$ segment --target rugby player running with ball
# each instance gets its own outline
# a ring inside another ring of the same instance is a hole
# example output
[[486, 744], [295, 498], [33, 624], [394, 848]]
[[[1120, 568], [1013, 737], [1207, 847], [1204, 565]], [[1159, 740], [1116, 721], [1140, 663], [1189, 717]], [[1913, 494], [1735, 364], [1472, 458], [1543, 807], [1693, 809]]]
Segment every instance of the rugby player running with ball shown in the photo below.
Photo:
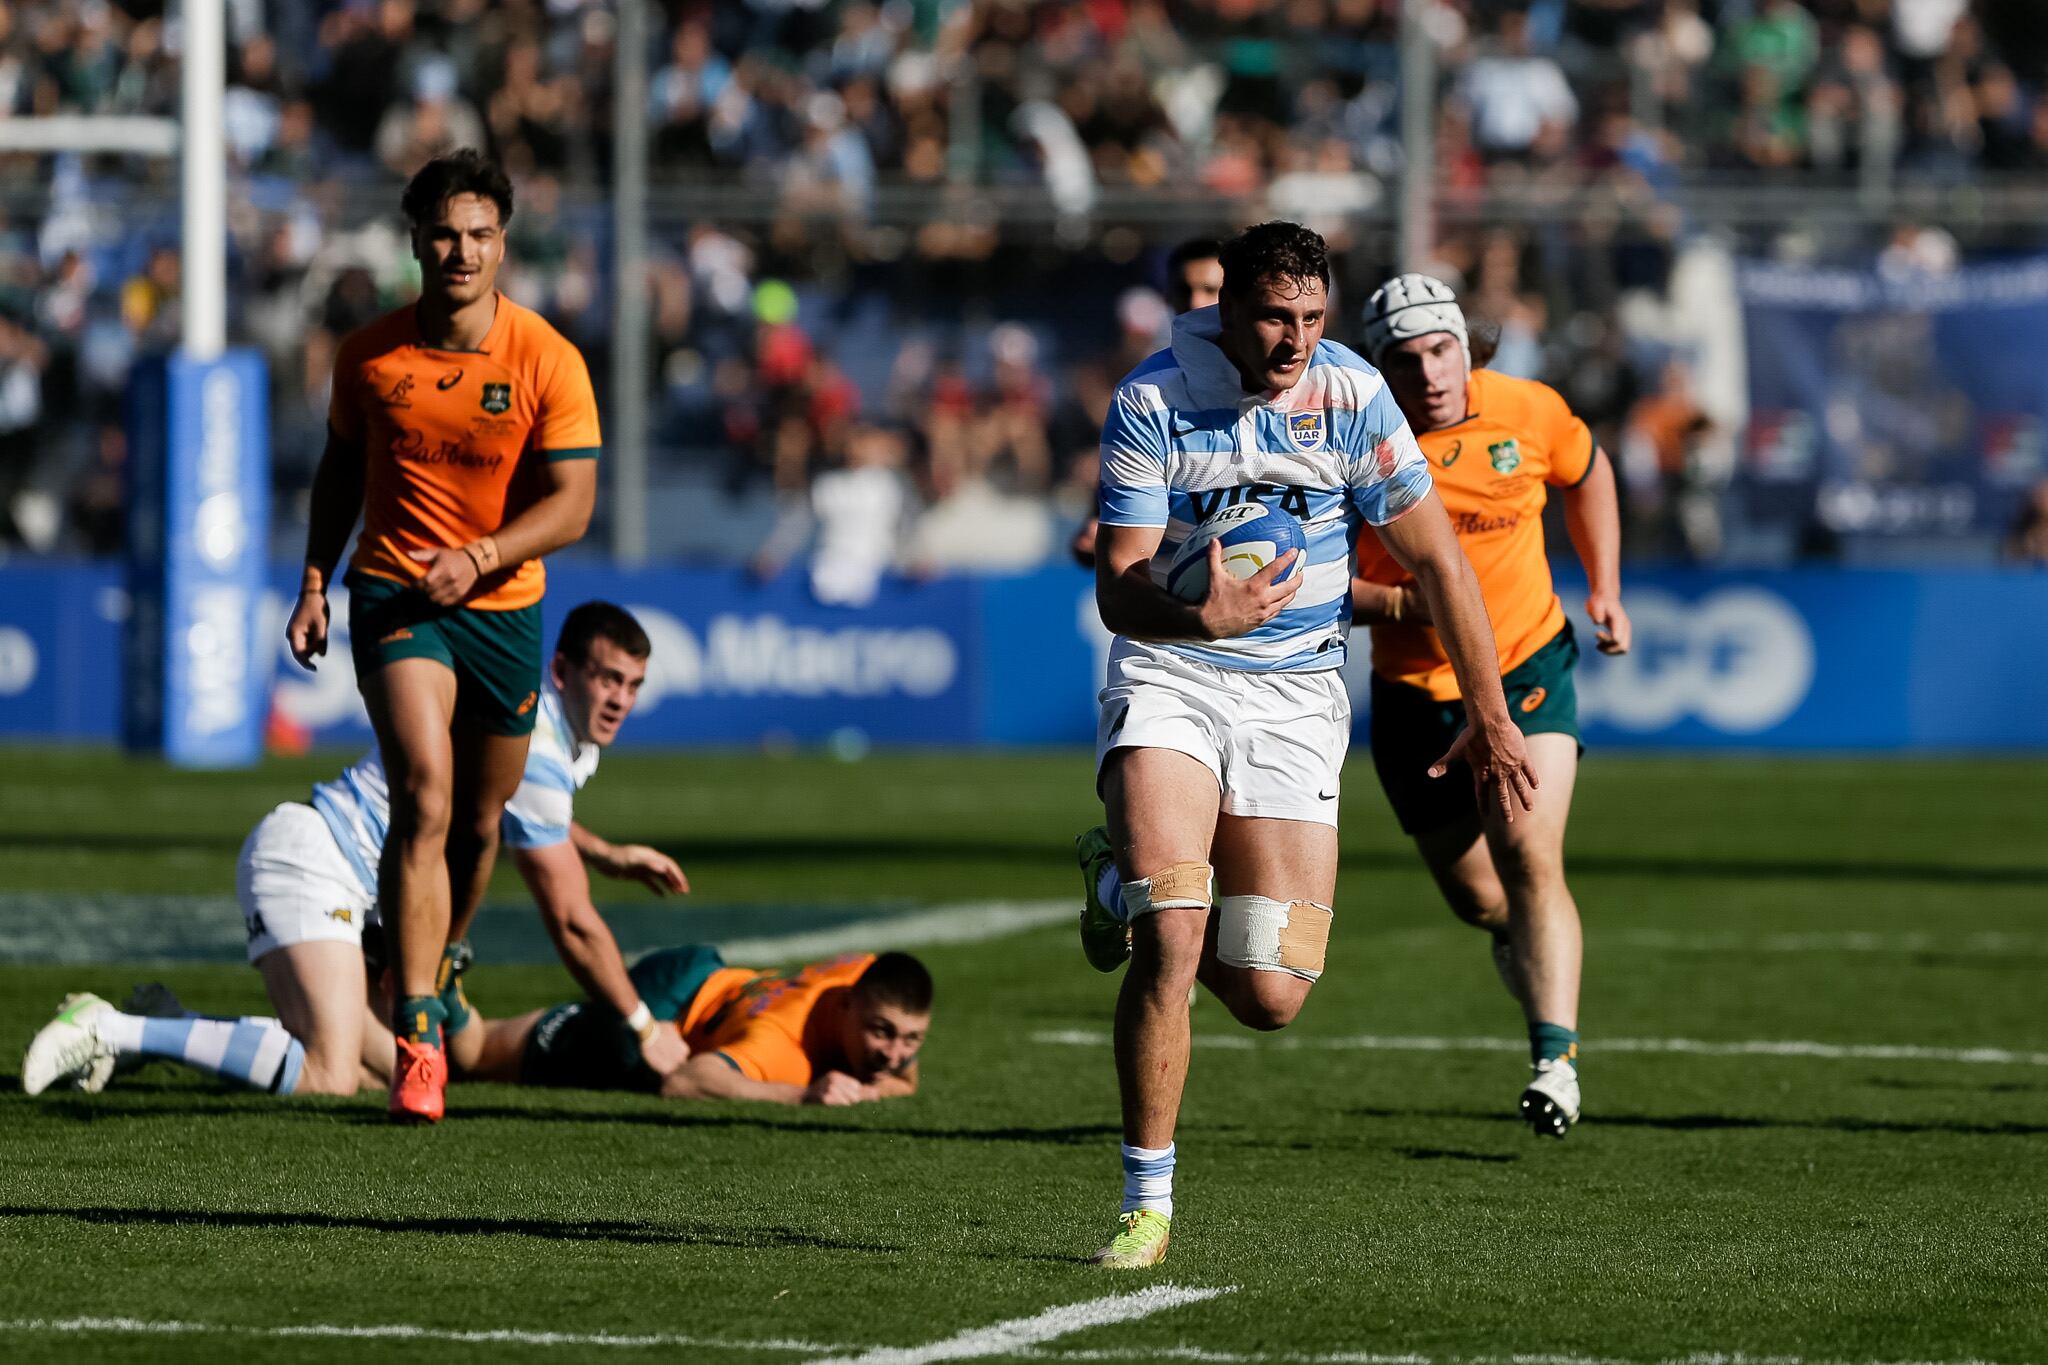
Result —
[[315, 477], [302, 588], [286, 629], [293, 656], [308, 669], [328, 645], [328, 587], [359, 512], [364, 520], [347, 575], [354, 668], [390, 783], [390, 821], [378, 871], [378, 894], [395, 980], [392, 1026], [397, 1045], [387, 1108], [395, 1121], [436, 1122], [443, 1115], [447, 1074], [442, 1000], [451, 945], [465, 934], [490, 879], [504, 805], [520, 782], [541, 696], [543, 556], [581, 539], [594, 508], [601, 434], [585, 360], [545, 320], [496, 292], [513, 194], [503, 170], [467, 149], [429, 162], [409, 183], [402, 199], [422, 277], [421, 297], [344, 338], [336, 358], [326, 446]]
[[1428, 598], [1404, 566], [1400, 549], [1383, 534], [1361, 537], [1354, 619], [1371, 625], [1373, 667], [1370, 730], [1374, 763], [1387, 797], [1455, 914], [1489, 934], [1500, 978], [1525, 1012], [1533, 1072], [1519, 1099], [1520, 1112], [1538, 1134], [1562, 1138], [1580, 1115], [1577, 1026], [1583, 943], [1579, 914], [1564, 875], [1563, 844], [1580, 752], [1574, 674], [1579, 648], [1552, 586], [1541, 524], [1549, 486], [1562, 488], [1566, 528], [1590, 582], [1585, 606], [1604, 654], [1626, 653], [1632, 629], [1620, 599], [1620, 519], [1613, 466], [1563, 398], [1548, 386], [1475, 367], [1466, 319], [1449, 288], [1435, 278], [1411, 273], [1386, 282], [1366, 307], [1367, 346], [1414, 431], [1483, 593], [1513, 721], [1527, 737], [1528, 756], [1542, 787], [1528, 813], [1511, 824], [1460, 781], [1431, 781], [1423, 766], [1462, 725], [1467, 689]]
[[[1099, 785], [1109, 824], [1097, 858], [1114, 899], [1092, 901], [1082, 923], [1091, 961], [1110, 969], [1130, 953], [1116, 1011], [1115, 1048], [1123, 1115], [1124, 1198], [1116, 1235], [1092, 1260], [1112, 1269], [1151, 1266], [1165, 1257], [1173, 1206], [1174, 1133], [1189, 1057], [1188, 993], [1199, 978], [1248, 1027], [1277, 1030], [1295, 1017], [1324, 966], [1338, 863], [1337, 790], [1351, 723], [1340, 673], [1349, 626], [1353, 544], [1366, 523], [1418, 582], [1463, 688], [1469, 725], [1435, 764], [1470, 763], [1483, 804], [1506, 820], [1536, 799], [1521, 736], [1508, 714], [1481, 594], [1408, 426], [1376, 370], [1323, 336], [1330, 276], [1324, 240], [1301, 225], [1275, 221], [1250, 228], [1222, 248], [1223, 286], [1218, 305], [1179, 317], [1172, 342], [1119, 385], [1103, 433], [1096, 601], [1114, 635], [1098, 730]], [[1252, 498], [1300, 517], [1308, 546], [1305, 567], [1287, 553], [1243, 581], [1223, 571], [1221, 545], [1211, 542], [1207, 597], [1184, 602], [1161, 587], [1167, 566], [1208, 510]]]

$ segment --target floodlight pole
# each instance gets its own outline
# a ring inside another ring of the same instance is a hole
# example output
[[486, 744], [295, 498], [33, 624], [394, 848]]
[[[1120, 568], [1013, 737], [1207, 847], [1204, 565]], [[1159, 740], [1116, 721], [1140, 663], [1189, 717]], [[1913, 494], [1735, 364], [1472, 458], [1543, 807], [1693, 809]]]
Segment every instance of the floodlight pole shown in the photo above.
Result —
[[614, 559], [627, 566], [643, 563], [648, 555], [648, 413], [650, 311], [647, 274], [648, 86], [647, 75], [648, 39], [647, 0], [617, 0], [613, 128], [613, 273], [612, 402], [604, 453], [611, 472], [611, 540]]
[[226, 196], [223, 115], [225, 67], [224, 0], [184, 0], [181, 67], [182, 285], [182, 349], [187, 358], [204, 363], [219, 358], [226, 346]]
[[1403, 151], [1398, 228], [1398, 258], [1400, 271], [1426, 270], [1433, 254], [1433, 225], [1434, 127], [1436, 116], [1436, 57], [1427, 24], [1427, 13], [1436, 0], [1404, 0], [1400, 42], [1400, 133]]

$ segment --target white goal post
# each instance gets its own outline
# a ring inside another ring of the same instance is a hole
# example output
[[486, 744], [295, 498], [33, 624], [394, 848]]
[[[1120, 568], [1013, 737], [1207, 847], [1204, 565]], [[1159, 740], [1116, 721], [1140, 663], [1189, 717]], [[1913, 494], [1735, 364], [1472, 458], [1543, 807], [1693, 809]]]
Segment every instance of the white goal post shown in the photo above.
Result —
[[181, 117], [66, 115], [0, 118], [0, 152], [63, 153], [111, 153], [161, 157], [181, 156], [181, 263], [183, 289], [181, 350], [193, 360], [208, 361], [219, 358], [226, 344], [226, 164], [222, 136], [225, 75], [224, 0], [182, 0]]

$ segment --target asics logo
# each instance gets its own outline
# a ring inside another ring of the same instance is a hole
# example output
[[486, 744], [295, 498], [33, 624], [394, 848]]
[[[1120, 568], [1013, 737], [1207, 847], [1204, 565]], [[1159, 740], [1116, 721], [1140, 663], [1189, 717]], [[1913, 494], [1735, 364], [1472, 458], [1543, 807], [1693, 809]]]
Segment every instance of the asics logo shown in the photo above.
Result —
[[437, 381], [436, 388], [441, 391], [451, 390], [462, 378], [465, 371], [459, 368]]

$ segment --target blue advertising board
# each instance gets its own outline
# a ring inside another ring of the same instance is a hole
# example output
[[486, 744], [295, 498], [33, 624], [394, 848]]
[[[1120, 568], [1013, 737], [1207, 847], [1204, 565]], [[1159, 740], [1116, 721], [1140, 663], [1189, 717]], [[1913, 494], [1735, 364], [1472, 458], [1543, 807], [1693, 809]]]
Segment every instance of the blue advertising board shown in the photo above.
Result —
[[261, 753], [268, 678], [258, 644], [269, 551], [268, 389], [261, 355], [236, 351], [204, 363], [176, 354], [140, 362], [130, 383], [129, 593], [132, 613], [123, 658], [128, 679], [125, 734], [131, 748], [158, 751], [179, 765], [213, 767], [252, 763]]
[[1745, 261], [1737, 273], [1746, 331], [1751, 415], [1745, 482], [1759, 517], [1796, 509], [1836, 533], [1911, 536], [2001, 532], [2010, 524], [2023, 491], [2048, 473], [2048, 372], [2037, 361], [2039, 339], [2048, 333], [2048, 257], [1971, 265], [1947, 272], [1822, 269], [1778, 262]]
[[[1607, 748], [1828, 750], [2048, 749], [2048, 572], [1803, 570], [1773, 572], [1639, 571], [1626, 579], [1637, 647], [1621, 660], [1585, 651], [1580, 698], [1588, 743]], [[1065, 565], [1016, 576], [892, 582], [868, 609], [819, 606], [798, 572], [764, 585], [738, 570], [662, 568], [630, 572], [573, 563], [551, 568], [546, 613], [550, 633], [575, 602], [600, 597], [631, 608], [647, 628], [655, 653], [626, 742], [659, 746], [819, 741], [850, 730], [877, 744], [1088, 745], [1094, 736], [1094, 703], [1109, 639], [1095, 615], [1090, 577]], [[102, 565], [0, 567], [0, 736], [111, 740], [121, 734], [119, 658], [129, 605], [119, 569]], [[274, 717], [319, 743], [362, 744], [370, 738], [348, 663], [345, 592], [334, 597], [337, 636], [316, 673], [301, 671], [286, 655], [281, 635], [297, 568], [273, 567], [262, 603], [253, 672], [268, 682]], [[1346, 673], [1362, 721], [1370, 649], [1361, 632]], [[1559, 588], [1570, 611], [1583, 589], [1563, 579]]]

